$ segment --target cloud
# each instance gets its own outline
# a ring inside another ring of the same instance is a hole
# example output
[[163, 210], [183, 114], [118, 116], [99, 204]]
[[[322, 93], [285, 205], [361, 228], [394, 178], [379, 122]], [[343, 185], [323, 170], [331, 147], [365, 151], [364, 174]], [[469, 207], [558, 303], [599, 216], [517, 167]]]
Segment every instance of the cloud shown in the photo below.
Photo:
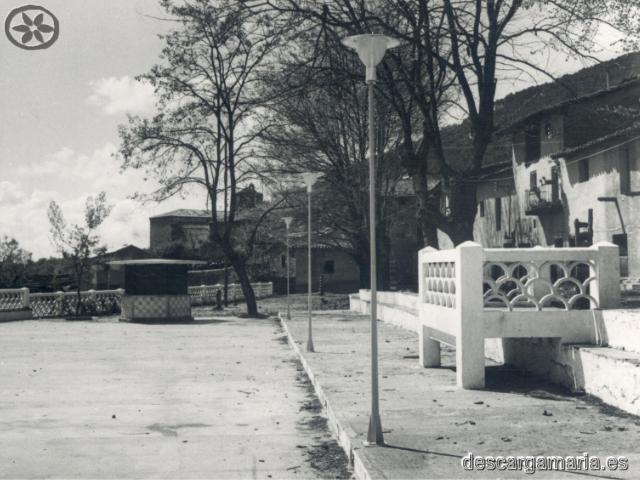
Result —
[[145, 182], [145, 173], [137, 170], [120, 171], [120, 161], [113, 155], [117, 147], [109, 142], [87, 154], [65, 147], [44, 157], [37, 169], [18, 168], [12, 181], [0, 181], [0, 236], [5, 234], [18, 240], [22, 247], [33, 253], [35, 258], [57, 255], [50, 240], [47, 210], [50, 201], [54, 200], [60, 205], [67, 224], [82, 223], [85, 201], [88, 196], [96, 196], [101, 190], [106, 192], [108, 201], [114, 208], [98, 231], [102, 243], [111, 251], [130, 244], [145, 248], [149, 246], [149, 216], [180, 208], [203, 208], [204, 197], [195, 193], [188, 199], [173, 198], [161, 204], [153, 203], [143, 204], [130, 198], [135, 192], [150, 192], [158, 185], [153, 181]]
[[89, 83], [93, 93], [87, 99], [87, 103], [101, 108], [103, 112], [109, 115], [117, 115], [125, 113], [145, 113], [153, 111], [155, 103], [154, 88], [148, 83], [138, 81], [128, 76], [124, 76], [119, 78], [113, 77], [103, 78]]
[[0, 206], [10, 206], [17, 205], [24, 201], [25, 195], [20, 186], [12, 182], [6, 181], [0, 181]]

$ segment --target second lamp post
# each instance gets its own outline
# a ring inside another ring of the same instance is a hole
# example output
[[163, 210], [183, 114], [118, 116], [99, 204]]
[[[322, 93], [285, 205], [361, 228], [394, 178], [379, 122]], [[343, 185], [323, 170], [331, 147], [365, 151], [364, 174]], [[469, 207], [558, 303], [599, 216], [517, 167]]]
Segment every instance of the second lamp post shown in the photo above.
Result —
[[311, 199], [312, 187], [321, 175], [321, 174], [313, 172], [309, 172], [302, 174], [302, 176], [306, 185], [308, 197], [308, 280], [308, 336], [306, 348], [307, 352], [314, 352], [314, 346], [312, 332], [312, 260], [311, 213]]
[[290, 309], [290, 255], [289, 234], [290, 226], [292, 221], [292, 217], [283, 217], [283, 221], [285, 222], [286, 230], [286, 267], [287, 303], [287, 320], [291, 320]]

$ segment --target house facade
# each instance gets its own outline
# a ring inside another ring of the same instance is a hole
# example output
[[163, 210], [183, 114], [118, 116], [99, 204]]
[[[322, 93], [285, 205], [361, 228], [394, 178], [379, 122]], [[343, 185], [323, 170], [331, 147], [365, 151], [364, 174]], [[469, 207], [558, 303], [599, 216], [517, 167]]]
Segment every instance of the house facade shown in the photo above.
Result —
[[530, 220], [532, 245], [553, 246], [583, 246], [602, 241], [613, 242], [620, 247], [622, 276], [640, 277], [640, 126], [636, 121], [640, 104], [640, 80], [632, 80], [540, 110], [516, 122], [507, 130], [512, 139], [514, 188], [520, 216]]

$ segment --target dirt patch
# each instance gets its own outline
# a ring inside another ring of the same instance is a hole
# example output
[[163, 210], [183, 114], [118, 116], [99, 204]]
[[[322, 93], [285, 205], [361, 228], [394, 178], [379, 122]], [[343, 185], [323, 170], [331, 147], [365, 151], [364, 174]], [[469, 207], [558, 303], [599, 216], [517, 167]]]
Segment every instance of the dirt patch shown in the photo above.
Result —
[[348, 479], [353, 478], [345, 455], [343, 450], [335, 441], [331, 440], [316, 444], [307, 449], [305, 453], [308, 461], [312, 468], [322, 473], [323, 478]]
[[[348, 458], [344, 451], [331, 435], [328, 426], [328, 419], [322, 414], [323, 410], [321, 403], [315, 394], [315, 390], [299, 359], [295, 358], [289, 361], [296, 369], [295, 378], [296, 384], [306, 391], [306, 398], [299, 409], [303, 417], [298, 421], [299, 428], [309, 431], [318, 432], [320, 442], [310, 445], [300, 445], [299, 448], [305, 449], [305, 458], [314, 471], [324, 478], [348, 479], [353, 478]], [[284, 338], [286, 343], [286, 336], [277, 338]]]

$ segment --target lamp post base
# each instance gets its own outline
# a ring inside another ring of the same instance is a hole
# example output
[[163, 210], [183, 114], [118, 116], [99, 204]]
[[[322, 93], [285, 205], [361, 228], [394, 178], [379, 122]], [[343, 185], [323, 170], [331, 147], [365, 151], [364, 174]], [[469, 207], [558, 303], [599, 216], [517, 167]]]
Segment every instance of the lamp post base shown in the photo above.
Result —
[[306, 345], [306, 351], [309, 352], [315, 352], [314, 347], [313, 340], [310, 338], [309, 338]]
[[379, 415], [374, 416], [372, 415], [370, 416], [369, 429], [367, 435], [367, 439], [363, 443], [364, 446], [382, 446], [385, 444]]

